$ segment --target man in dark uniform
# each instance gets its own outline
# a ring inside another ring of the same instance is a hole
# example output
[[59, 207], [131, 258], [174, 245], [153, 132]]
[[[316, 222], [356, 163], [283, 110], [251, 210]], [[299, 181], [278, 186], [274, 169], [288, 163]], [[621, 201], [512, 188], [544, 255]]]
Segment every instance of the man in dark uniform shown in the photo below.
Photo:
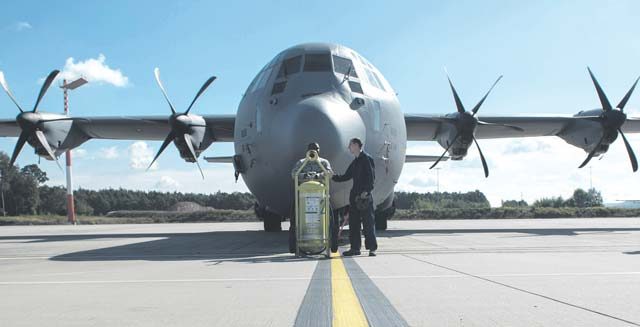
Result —
[[349, 212], [349, 232], [351, 249], [343, 253], [344, 256], [360, 255], [361, 241], [361, 223], [364, 228], [365, 244], [365, 248], [369, 250], [369, 256], [376, 256], [377, 244], [375, 232], [375, 225], [372, 192], [374, 186], [375, 174], [374, 160], [370, 155], [363, 151], [363, 145], [361, 140], [357, 138], [352, 138], [349, 144], [349, 150], [355, 157], [343, 175], [333, 175], [332, 180], [338, 182], [344, 182], [353, 179], [353, 186], [350, 192], [349, 201], [350, 205]]

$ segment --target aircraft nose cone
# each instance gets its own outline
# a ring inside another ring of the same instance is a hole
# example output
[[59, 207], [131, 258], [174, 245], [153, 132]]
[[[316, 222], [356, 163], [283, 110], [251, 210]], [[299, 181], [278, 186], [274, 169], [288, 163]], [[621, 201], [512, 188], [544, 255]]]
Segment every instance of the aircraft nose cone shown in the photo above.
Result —
[[[314, 142], [319, 144], [321, 157], [328, 160], [335, 173], [343, 174], [354, 157], [348, 152], [348, 143], [351, 138], [358, 137], [365, 141], [365, 129], [363, 121], [358, 112], [354, 111], [342, 100], [323, 96], [314, 96], [276, 112], [278, 119], [273, 124], [266, 135], [263, 151], [270, 154], [259, 158], [261, 162], [260, 171], [250, 176], [251, 170], [246, 175], [256, 185], [261, 182], [269, 188], [255, 188], [254, 193], [263, 201], [270, 204], [269, 210], [287, 217], [293, 202], [293, 184], [291, 178], [291, 172], [297, 161], [305, 157], [308, 144]], [[331, 183], [331, 200], [333, 205], [343, 205], [348, 201], [350, 183]], [[269, 153], [266, 149], [273, 149]]]
[[344, 103], [328, 101], [319, 97], [313, 97], [298, 104], [293, 108], [295, 119], [293, 133], [293, 149], [298, 158], [303, 157], [309, 143], [318, 143], [320, 147], [320, 156], [329, 160], [332, 166], [344, 167], [353, 159], [347, 149], [349, 140], [354, 137], [365, 138], [364, 127], [358, 114], [352, 110]]

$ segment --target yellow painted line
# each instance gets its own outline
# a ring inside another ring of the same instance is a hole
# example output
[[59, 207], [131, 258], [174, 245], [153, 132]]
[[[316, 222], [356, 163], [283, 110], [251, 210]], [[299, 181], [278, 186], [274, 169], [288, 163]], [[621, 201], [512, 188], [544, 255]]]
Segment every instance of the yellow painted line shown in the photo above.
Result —
[[368, 326], [367, 320], [361, 305], [356, 294], [339, 253], [332, 253], [331, 268], [332, 297], [333, 317], [333, 327], [339, 327], [346, 326], [350, 327], [363, 326]]

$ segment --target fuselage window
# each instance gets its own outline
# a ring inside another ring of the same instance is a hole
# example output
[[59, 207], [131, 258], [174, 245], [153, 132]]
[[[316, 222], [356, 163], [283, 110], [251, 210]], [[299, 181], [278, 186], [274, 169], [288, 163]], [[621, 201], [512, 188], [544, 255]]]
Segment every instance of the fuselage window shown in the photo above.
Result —
[[341, 57], [335, 55], [333, 56], [334, 66], [334, 71], [338, 73], [346, 75], [349, 72], [349, 76], [358, 78], [358, 76], [353, 65], [352, 61], [349, 59]]
[[250, 85], [248, 89], [248, 92], [251, 93], [257, 90], [257, 85], [258, 85], [264, 71], [264, 70], [260, 72], [259, 72], [254, 79]]
[[304, 71], [307, 72], [326, 72], [331, 71], [331, 58], [329, 54], [305, 54]]
[[258, 83], [257, 84], [256, 90], [259, 90], [263, 88], [267, 82], [270, 76], [272, 69], [273, 68], [268, 68], [263, 72], [261, 77]]
[[367, 68], [365, 68], [365, 71], [366, 73], [370, 84], [375, 87], [379, 89], [382, 89], [382, 87], [379, 83], [379, 82], [374, 76], [371, 70]]
[[372, 75], [373, 75], [376, 81], [380, 88], [381, 89], [386, 92], [387, 91], [383, 83], [376, 72], [374, 71], [372, 71]]
[[272, 95], [278, 94], [283, 92], [284, 91], [286, 87], [287, 81], [285, 80], [286, 81], [274, 83], [271, 94]]
[[302, 56], [294, 56], [296, 57], [289, 58], [283, 61], [283, 62], [280, 67], [280, 69], [278, 73], [277, 78], [281, 78], [284, 77], [300, 72], [300, 68], [302, 60]]
[[352, 91], [352, 92], [356, 92], [362, 94], [363, 94], [363, 91], [360, 83], [352, 81], [349, 81], [349, 85]]

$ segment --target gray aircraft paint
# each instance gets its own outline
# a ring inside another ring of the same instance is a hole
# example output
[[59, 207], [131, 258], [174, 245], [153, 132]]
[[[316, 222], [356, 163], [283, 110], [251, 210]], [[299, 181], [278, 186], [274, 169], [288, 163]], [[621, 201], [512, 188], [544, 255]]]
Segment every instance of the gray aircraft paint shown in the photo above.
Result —
[[[235, 121], [234, 138], [236, 154], [241, 155], [246, 172], [241, 175], [247, 186], [261, 204], [271, 211], [288, 217], [293, 197], [293, 187], [290, 171], [296, 161], [303, 157], [308, 143], [319, 142], [321, 150], [321, 156], [329, 160], [335, 172], [343, 174], [353, 158], [347, 148], [349, 140], [354, 137], [360, 137], [365, 144], [364, 149], [375, 159], [376, 179], [373, 193], [375, 205], [379, 204], [391, 196], [404, 164], [406, 148], [406, 129], [400, 105], [395, 93], [378, 70], [353, 50], [340, 45], [315, 43], [295, 46], [282, 52], [266, 65], [249, 87], [239, 106]], [[283, 60], [301, 55], [324, 53], [350, 59], [358, 77], [352, 77], [345, 81], [345, 75], [333, 71], [319, 72], [301, 72], [278, 78], [278, 71]], [[331, 203], [334, 208], [347, 206], [351, 183], [331, 183]], [[273, 84], [287, 80], [285, 91], [271, 96]], [[348, 82], [360, 82], [364, 94], [353, 92]], [[375, 86], [368, 78], [377, 78], [370, 74], [375, 74], [385, 90]], [[359, 105], [357, 98], [364, 100], [364, 104]]]

